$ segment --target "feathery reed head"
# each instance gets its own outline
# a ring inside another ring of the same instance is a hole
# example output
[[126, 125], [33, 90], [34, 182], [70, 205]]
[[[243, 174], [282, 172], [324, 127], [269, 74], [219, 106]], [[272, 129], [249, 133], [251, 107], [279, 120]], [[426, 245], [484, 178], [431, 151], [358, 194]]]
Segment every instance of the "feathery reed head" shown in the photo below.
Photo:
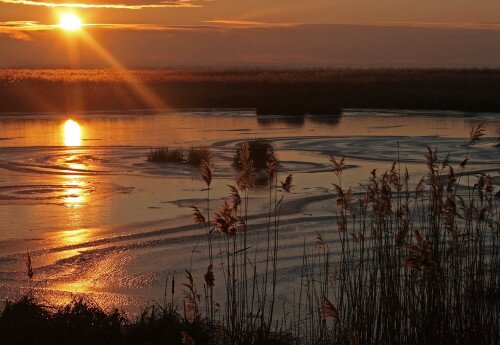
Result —
[[208, 188], [209, 188], [212, 181], [213, 173], [213, 165], [208, 161], [203, 159], [201, 162], [200, 167], [200, 174], [202, 179], [206, 184]]
[[341, 323], [341, 319], [340, 314], [331, 301], [325, 296], [323, 296], [322, 303], [320, 307], [320, 313], [323, 319], [327, 319], [329, 318], [333, 320], [333, 321], [337, 323]]
[[270, 180], [276, 174], [277, 170], [278, 170], [279, 164], [276, 158], [273, 155], [273, 158], [267, 161], [266, 164], [265, 170], [268, 177]]
[[242, 200], [240, 195], [236, 187], [231, 185], [229, 185], [227, 186], [231, 189], [230, 190], [229, 198], [232, 204], [234, 211], [238, 211], [237, 210], [242, 203]]
[[189, 206], [191, 207], [193, 211], [193, 215], [192, 219], [194, 224], [205, 224], [206, 221], [204, 216], [203, 216], [198, 208], [194, 206]]
[[346, 167], [345, 162], [345, 157], [340, 158], [340, 160], [337, 160], [333, 155], [329, 155], [329, 159], [331, 163], [332, 167], [332, 171], [339, 177], [341, 175], [343, 171]]
[[286, 177], [285, 181], [281, 181], [282, 191], [290, 194], [292, 186], [293, 178], [292, 174], [290, 174]]
[[235, 236], [238, 228], [237, 222], [238, 224], [238, 219], [234, 215], [234, 208], [225, 200], [222, 204], [219, 212], [215, 214], [215, 216], [212, 221], [212, 223], [219, 232], [228, 236]]
[[481, 123], [475, 127], [473, 126], [470, 131], [469, 144], [472, 145], [480, 141], [481, 139], [481, 137], [485, 136], [485, 128], [483, 124]]

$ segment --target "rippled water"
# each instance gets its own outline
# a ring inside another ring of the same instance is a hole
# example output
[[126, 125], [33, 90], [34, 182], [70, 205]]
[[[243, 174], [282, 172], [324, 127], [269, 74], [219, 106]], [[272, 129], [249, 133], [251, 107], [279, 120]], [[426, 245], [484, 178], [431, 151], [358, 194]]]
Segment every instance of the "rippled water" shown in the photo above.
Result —
[[[205, 193], [196, 168], [183, 165], [148, 163], [145, 156], [152, 147], [209, 145], [214, 155], [215, 175], [211, 197], [220, 200], [227, 192], [227, 184], [233, 183], [235, 173], [230, 165], [235, 145], [243, 139], [268, 138], [274, 141], [283, 166], [281, 175], [294, 173], [294, 190], [283, 207], [283, 227], [281, 231], [280, 280], [284, 295], [289, 282], [298, 279], [303, 243], [314, 238], [315, 230], [329, 230], [333, 223], [333, 195], [331, 185], [335, 180], [329, 169], [328, 154], [345, 157], [350, 168], [345, 173], [342, 183], [356, 186], [365, 180], [372, 169], [386, 170], [398, 156], [415, 176], [422, 172], [426, 146], [438, 147], [443, 156], [450, 152], [453, 163], [458, 164], [466, 154], [469, 129], [479, 123], [486, 123], [487, 134], [482, 143], [473, 147], [468, 172], [489, 171], [499, 186], [500, 148], [496, 147], [500, 118], [494, 114], [469, 115], [448, 113], [347, 111], [340, 117], [257, 117], [253, 111], [213, 111], [153, 112], [50, 115], [46, 114], [0, 116], [0, 296], [16, 296], [27, 286], [24, 258], [27, 249], [32, 252], [37, 286], [48, 298], [57, 301], [66, 301], [75, 293], [88, 293], [103, 305], [115, 305], [133, 309], [148, 300], [162, 298], [165, 278], [190, 266], [191, 259], [195, 276], [206, 268], [205, 238], [203, 230], [191, 224], [189, 205], [205, 206]], [[251, 194], [251, 236], [256, 237], [266, 220], [265, 209], [266, 191], [258, 189]]]

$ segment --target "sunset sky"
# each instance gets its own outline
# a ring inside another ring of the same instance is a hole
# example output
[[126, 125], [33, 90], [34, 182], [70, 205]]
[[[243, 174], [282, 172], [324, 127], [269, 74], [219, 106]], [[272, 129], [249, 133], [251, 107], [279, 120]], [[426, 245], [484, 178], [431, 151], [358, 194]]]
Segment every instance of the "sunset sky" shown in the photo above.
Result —
[[[60, 0], [0, 0], [0, 66], [9, 67], [23, 66], [80, 67], [106, 66], [115, 61], [127, 66], [147, 67], [195, 65], [222, 66], [234, 65], [303, 66], [459, 66], [500, 67], [500, 1], [496, 0], [376, 0], [148, 0], [76, 0], [70, 4]], [[61, 15], [68, 12], [76, 14], [84, 24], [83, 30], [67, 31], [59, 26]]]

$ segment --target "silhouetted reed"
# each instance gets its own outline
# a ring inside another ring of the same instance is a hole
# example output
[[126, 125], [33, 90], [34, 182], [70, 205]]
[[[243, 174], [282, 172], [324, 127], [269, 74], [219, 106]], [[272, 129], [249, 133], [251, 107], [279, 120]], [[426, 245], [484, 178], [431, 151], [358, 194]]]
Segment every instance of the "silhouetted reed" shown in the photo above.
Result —
[[[303, 277], [308, 298], [303, 301], [310, 314], [298, 320], [307, 343], [344, 344], [468, 344], [472, 343], [495, 344], [500, 340], [498, 328], [500, 305], [500, 242], [498, 206], [491, 179], [487, 174], [480, 174], [475, 184], [459, 193], [458, 182], [466, 166], [466, 161], [462, 162], [461, 174], [457, 177], [447, 158], [440, 159], [437, 150], [429, 149], [426, 157], [428, 174], [413, 186], [407, 171], [396, 161], [389, 170], [380, 175], [373, 171], [368, 184], [362, 186], [364, 193], [357, 193], [356, 199], [351, 191], [336, 185], [337, 229], [331, 236], [336, 236], [341, 244], [340, 260], [331, 269], [329, 257], [332, 253], [326, 241], [322, 240], [322, 249], [315, 248], [308, 252]], [[482, 136], [483, 128], [479, 126], [471, 131], [469, 145], [475, 144]], [[338, 172], [343, 159], [332, 159], [333, 171]]]
[[[248, 249], [259, 246], [259, 237], [252, 245], [246, 242], [247, 212], [246, 191], [254, 185], [254, 170], [250, 142], [243, 142], [236, 150], [241, 171], [238, 181], [239, 188], [231, 187], [229, 199], [223, 203], [212, 224], [224, 238], [223, 255], [226, 295], [226, 318], [222, 324], [227, 333], [227, 343], [245, 343], [241, 336], [249, 332], [271, 334], [273, 329], [284, 331], [297, 343], [316, 344], [420, 344], [441, 343], [466, 344], [470, 343], [493, 344], [499, 342], [500, 250], [498, 196], [488, 175], [480, 173], [474, 185], [459, 186], [460, 179], [464, 177], [470, 150], [455, 172], [447, 157], [441, 158], [437, 150], [429, 148], [426, 157], [427, 175], [413, 182], [408, 171], [397, 159], [388, 170], [379, 175], [373, 170], [367, 184], [363, 184], [360, 191], [342, 186], [342, 174], [346, 167], [345, 158], [330, 156], [332, 170], [337, 180], [333, 183], [336, 199], [336, 230], [318, 232], [313, 245], [304, 247], [302, 281], [296, 307], [288, 318], [275, 316], [276, 273], [278, 264], [280, 210], [284, 195], [290, 192], [292, 177], [287, 177], [278, 187], [277, 176], [277, 160], [268, 157], [266, 166], [269, 179], [269, 213], [265, 244], [266, 259], [261, 266], [255, 256], [248, 257]], [[481, 140], [485, 129], [480, 125], [471, 130], [468, 148]], [[337, 237], [340, 249], [333, 252], [330, 237]]]

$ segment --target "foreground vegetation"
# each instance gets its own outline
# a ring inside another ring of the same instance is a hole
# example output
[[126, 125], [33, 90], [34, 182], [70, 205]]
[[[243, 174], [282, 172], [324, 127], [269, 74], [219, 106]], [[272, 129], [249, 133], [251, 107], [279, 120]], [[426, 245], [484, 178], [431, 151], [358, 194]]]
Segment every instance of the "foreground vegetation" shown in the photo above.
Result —
[[[279, 181], [279, 163], [273, 151], [262, 150], [266, 163], [264, 169], [269, 182], [268, 223], [256, 241], [250, 241], [249, 192], [255, 186], [257, 174], [252, 158], [250, 141], [237, 148], [239, 174], [235, 185], [229, 186], [229, 195], [216, 212], [211, 209], [210, 191], [214, 166], [204, 159], [201, 164], [201, 177], [206, 185], [206, 205], [193, 206], [193, 221], [207, 234], [207, 268], [201, 283], [187, 269], [183, 286], [182, 307], [176, 308], [175, 302], [149, 309], [136, 321], [129, 322], [117, 311], [108, 313], [80, 301], [50, 313], [30, 296], [8, 304], [0, 317], [0, 339], [12, 339], [12, 343], [58, 343], [55, 335], [61, 334], [62, 343], [131, 344], [274, 344], [498, 344], [500, 340], [500, 230], [498, 206], [500, 193], [495, 191], [491, 177], [480, 173], [472, 184], [466, 174], [468, 154], [459, 166], [453, 167], [448, 158], [429, 148], [426, 156], [427, 174], [415, 182], [397, 159], [383, 174], [372, 171], [368, 182], [357, 191], [341, 184], [346, 163], [344, 158], [330, 156], [336, 203], [336, 223], [316, 235], [314, 243], [304, 244], [300, 282], [292, 304], [280, 306], [277, 298], [279, 261], [281, 208], [294, 186], [291, 174]], [[485, 130], [479, 126], [471, 130], [469, 148], [481, 139]], [[173, 302], [176, 287], [175, 278], [168, 282]], [[28, 334], [16, 330], [21, 324], [32, 329]], [[28, 255], [28, 277], [32, 280], [33, 272]], [[217, 300], [214, 289], [222, 289], [222, 300]], [[216, 281], [217, 274], [223, 278]]]
[[133, 322], [128, 321], [124, 314], [116, 310], [106, 312], [91, 302], [79, 299], [61, 308], [48, 307], [37, 301], [30, 295], [15, 302], [8, 302], [5, 307], [0, 317], [0, 335], [3, 344], [80, 344], [84, 345], [97, 344], [210, 344], [216, 343], [217, 331], [213, 325], [202, 319], [198, 319], [188, 323], [183, 318], [177, 309], [166, 306], [154, 306], [145, 310], [139, 318]]
[[500, 111], [500, 70], [482, 69], [305, 69], [267, 70], [247, 69], [233, 70], [200, 69], [196, 70], [146, 70], [128, 71], [106, 70], [0, 70], [0, 112], [15, 112], [22, 111], [43, 112], [47, 111], [60, 112], [138, 109], [166, 107], [191, 108], [256, 108], [259, 114], [278, 114], [301, 115], [305, 113], [334, 115], [339, 114], [342, 108], [393, 109], [429, 109], [471, 111]]

